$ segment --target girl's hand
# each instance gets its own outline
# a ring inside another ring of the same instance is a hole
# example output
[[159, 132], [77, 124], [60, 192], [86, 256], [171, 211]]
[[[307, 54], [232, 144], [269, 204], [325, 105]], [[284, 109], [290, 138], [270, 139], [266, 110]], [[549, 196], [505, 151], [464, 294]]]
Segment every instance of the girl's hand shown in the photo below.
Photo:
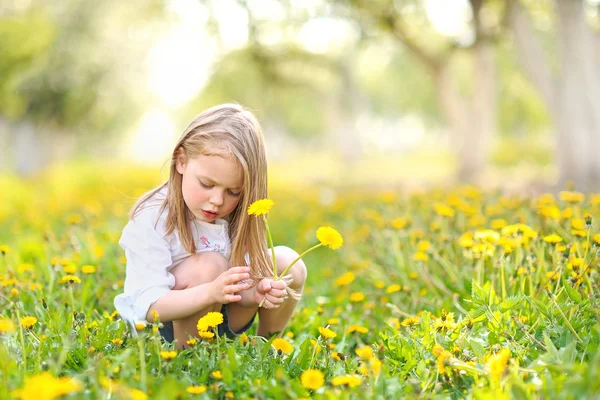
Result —
[[258, 305], [265, 300], [262, 306], [263, 308], [272, 309], [278, 308], [284, 301], [287, 297], [287, 284], [282, 280], [275, 281], [271, 278], [263, 278], [258, 284], [255, 289], [255, 300]]
[[243, 297], [236, 293], [246, 290], [250, 287], [249, 283], [243, 281], [250, 278], [249, 272], [251, 268], [244, 266], [233, 267], [219, 275], [215, 280], [211, 282], [211, 295], [215, 302], [223, 304], [240, 301]]

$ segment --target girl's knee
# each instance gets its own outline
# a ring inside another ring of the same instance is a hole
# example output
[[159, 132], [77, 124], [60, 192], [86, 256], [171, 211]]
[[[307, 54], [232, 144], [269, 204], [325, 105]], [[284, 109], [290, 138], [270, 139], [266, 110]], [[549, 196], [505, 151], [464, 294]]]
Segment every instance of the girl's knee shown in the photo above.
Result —
[[[286, 246], [275, 246], [275, 252], [278, 272], [281, 273], [298, 257], [298, 253]], [[293, 265], [288, 273], [292, 276], [292, 282], [290, 287], [294, 289], [298, 289], [304, 286], [307, 278], [307, 269], [302, 259], [300, 259]]]
[[174, 269], [173, 273], [176, 279], [176, 284], [175, 289], [180, 289], [187, 288], [213, 281], [219, 275], [228, 269], [228, 261], [223, 255], [217, 252], [205, 252], [196, 254], [191, 256], [181, 264]]

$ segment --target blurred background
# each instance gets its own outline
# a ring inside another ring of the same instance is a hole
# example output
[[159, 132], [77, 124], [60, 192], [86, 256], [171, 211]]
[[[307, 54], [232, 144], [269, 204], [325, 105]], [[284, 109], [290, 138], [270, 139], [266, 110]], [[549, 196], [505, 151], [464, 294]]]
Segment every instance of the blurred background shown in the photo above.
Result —
[[0, 174], [24, 180], [34, 179], [55, 166], [110, 165], [118, 170], [136, 166], [161, 169], [179, 135], [196, 114], [217, 103], [236, 101], [252, 109], [264, 124], [272, 181], [324, 185], [369, 185], [407, 188], [463, 182], [513, 190], [544, 190], [564, 187], [570, 182], [577, 190], [590, 191], [600, 187], [600, 0], [330, 0], [143, 0], [125, 1], [103, 0], [3, 0], [0, 6]]

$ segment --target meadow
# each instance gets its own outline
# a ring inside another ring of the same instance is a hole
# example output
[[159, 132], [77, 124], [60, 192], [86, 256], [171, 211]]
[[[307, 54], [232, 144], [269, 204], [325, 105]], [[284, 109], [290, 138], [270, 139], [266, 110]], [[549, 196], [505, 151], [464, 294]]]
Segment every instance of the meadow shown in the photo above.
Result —
[[0, 179], [0, 398], [153, 399], [247, 399], [462, 398], [575, 399], [600, 397], [600, 328], [599, 299], [600, 194], [582, 194], [569, 187], [559, 193], [527, 198], [466, 186], [408, 192], [332, 186], [287, 186], [274, 178], [270, 196], [276, 203], [268, 217], [275, 244], [286, 244], [299, 252], [318, 243], [314, 232], [321, 226], [333, 226], [345, 239], [341, 250], [319, 249], [306, 256], [309, 275], [305, 294], [293, 319], [281, 338], [266, 339], [254, 336], [254, 329], [234, 340], [223, 338], [199, 339], [186, 350], [176, 350], [160, 341], [156, 325], [140, 326], [138, 337], [132, 335], [111, 304], [123, 285], [125, 260], [118, 242], [130, 206], [141, 193], [161, 182], [155, 168], [73, 165], [54, 168], [26, 181], [6, 175]]

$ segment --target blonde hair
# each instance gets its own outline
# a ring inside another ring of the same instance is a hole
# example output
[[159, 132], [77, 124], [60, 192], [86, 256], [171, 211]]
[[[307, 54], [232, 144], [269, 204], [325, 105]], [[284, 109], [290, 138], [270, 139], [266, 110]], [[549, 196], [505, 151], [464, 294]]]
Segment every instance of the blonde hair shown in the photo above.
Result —
[[[248, 253], [252, 276], [256, 284], [259, 279], [272, 276], [272, 262], [267, 247], [266, 228], [263, 219], [248, 215], [247, 210], [251, 203], [260, 199], [267, 198], [267, 165], [262, 128], [252, 112], [237, 104], [223, 104], [208, 109], [196, 116], [182, 134], [172, 153], [169, 177], [165, 183], [143, 195], [131, 209], [129, 216], [132, 220], [146, 202], [166, 187], [167, 195], [161, 205], [160, 213], [167, 209], [165, 225], [168, 235], [177, 229], [183, 247], [192, 255], [196, 252], [190, 221], [195, 218], [184, 202], [182, 191], [182, 177], [176, 169], [177, 158], [183, 156], [186, 161], [201, 155], [216, 155], [235, 158], [243, 170], [243, 188], [239, 203], [233, 211], [225, 218], [229, 223], [229, 234], [232, 245], [231, 265], [246, 265], [245, 254]], [[295, 297], [296, 293], [290, 289], [290, 294]]]

